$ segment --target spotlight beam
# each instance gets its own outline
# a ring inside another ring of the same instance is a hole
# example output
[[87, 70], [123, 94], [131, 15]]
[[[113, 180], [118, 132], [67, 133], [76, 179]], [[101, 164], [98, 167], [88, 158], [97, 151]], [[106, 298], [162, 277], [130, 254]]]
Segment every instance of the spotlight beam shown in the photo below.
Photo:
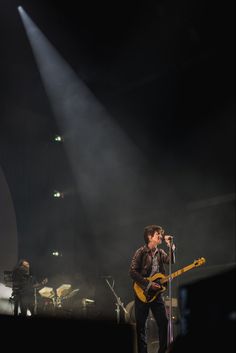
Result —
[[[87, 212], [89, 212], [94, 221], [104, 226], [104, 217], [113, 224], [117, 221], [120, 225], [123, 219], [127, 220], [128, 215], [131, 220], [137, 217], [137, 203], [143, 203], [142, 191], [146, 193], [147, 182], [143, 172], [147, 166], [144, 157], [109, 115], [107, 111], [51, 44], [22, 8], [18, 10], [21, 17], [37, 63], [46, 92], [62, 133], [66, 137], [65, 144], [77, 182], [77, 187]], [[99, 227], [97, 223], [95, 227], [97, 232]]]

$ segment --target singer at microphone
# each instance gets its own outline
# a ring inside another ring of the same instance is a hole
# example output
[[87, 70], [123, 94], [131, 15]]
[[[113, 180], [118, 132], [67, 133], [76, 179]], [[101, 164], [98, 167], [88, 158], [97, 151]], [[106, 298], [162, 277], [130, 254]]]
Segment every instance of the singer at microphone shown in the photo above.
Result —
[[[165, 234], [163, 227], [155, 224], [151, 224], [144, 227], [144, 231], [143, 235], [145, 243], [135, 250], [134, 251], [130, 261], [129, 273], [133, 282], [134, 294], [134, 311], [138, 319], [138, 323], [136, 326], [136, 333], [138, 353], [147, 352], [148, 330], [144, 330], [148, 322], [148, 310], [150, 309], [152, 312], [154, 320], [158, 327], [156, 331], [154, 340], [158, 340], [159, 352], [167, 352], [168, 334], [168, 319], [164, 301], [162, 294], [162, 283], [156, 283], [154, 279], [160, 278], [164, 278], [167, 270], [167, 264], [169, 269], [169, 274], [171, 274], [170, 266], [175, 263], [175, 258], [174, 251], [172, 251], [173, 244], [171, 235], [167, 233]], [[165, 243], [168, 247], [169, 242], [168, 252], [165, 248]], [[169, 281], [171, 284], [171, 275]], [[170, 284], [167, 289], [171, 288]]]

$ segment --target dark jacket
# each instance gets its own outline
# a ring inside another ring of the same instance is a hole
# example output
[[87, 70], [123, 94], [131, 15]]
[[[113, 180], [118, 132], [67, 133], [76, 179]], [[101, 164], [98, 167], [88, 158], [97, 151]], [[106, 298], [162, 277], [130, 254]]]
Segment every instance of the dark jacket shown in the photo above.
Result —
[[29, 296], [33, 295], [33, 279], [31, 275], [29, 273], [23, 266], [19, 266], [13, 270], [12, 277], [13, 284], [12, 288], [12, 292], [13, 296], [20, 295], [25, 295]]
[[[147, 245], [143, 245], [145, 246], [140, 247], [135, 253], [132, 259], [129, 271], [129, 273], [134, 282], [137, 282], [141, 287], [141, 288], [145, 289], [149, 283], [149, 280], [145, 279], [145, 277], [149, 277], [150, 274], [152, 269], [152, 262], [151, 249], [149, 249]], [[169, 255], [162, 249], [158, 248], [158, 255], [159, 272], [163, 274], [165, 274], [165, 269], [164, 264], [169, 264]], [[173, 252], [172, 250], [171, 257], [172, 257], [171, 262], [174, 263], [175, 261], [175, 257]]]

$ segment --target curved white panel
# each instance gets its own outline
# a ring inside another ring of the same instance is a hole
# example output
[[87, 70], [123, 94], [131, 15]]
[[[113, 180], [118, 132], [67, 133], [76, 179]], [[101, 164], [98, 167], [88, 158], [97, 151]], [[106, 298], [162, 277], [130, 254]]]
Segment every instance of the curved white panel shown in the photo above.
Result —
[[0, 165], [0, 282], [3, 282], [3, 270], [11, 270], [15, 265], [17, 261], [18, 253], [17, 228], [15, 212], [13, 203], [8, 185], [2, 169]]

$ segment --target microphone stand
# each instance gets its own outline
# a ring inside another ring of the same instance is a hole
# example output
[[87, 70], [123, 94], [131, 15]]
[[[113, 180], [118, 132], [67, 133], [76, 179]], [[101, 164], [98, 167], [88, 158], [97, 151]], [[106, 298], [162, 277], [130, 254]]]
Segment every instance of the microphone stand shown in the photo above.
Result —
[[37, 290], [38, 289], [34, 288], [34, 315], [37, 315], [38, 304], [37, 301]]
[[168, 332], [167, 345], [170, 345], [173, 341], [173, 331], [172, 312], [172, 279], [171, 275], [172, 271], [172, 257], [173, 237], [170, 238], [169, 255], [169, 260], [170, 258], [169, 265], [169, 278], [168, 285], [169, 283], [168, 289], [169, 307], [169, 311], [168, 309], [169, 314], [168, 327]]
[[116, 308], [115, 310], [117, 314], [117, 322], [119, 325], [120, 319], [120, 306], [127, 315], [128, 313], [120, 299], [116, 293], [114, 289], [114, 283], [115, 283], [113, 279], [113, 284], [111, 285], [108, 279], [109, 278], [105, 278], [105, 280], [115, 297], [117, 301], [116, 304]]

